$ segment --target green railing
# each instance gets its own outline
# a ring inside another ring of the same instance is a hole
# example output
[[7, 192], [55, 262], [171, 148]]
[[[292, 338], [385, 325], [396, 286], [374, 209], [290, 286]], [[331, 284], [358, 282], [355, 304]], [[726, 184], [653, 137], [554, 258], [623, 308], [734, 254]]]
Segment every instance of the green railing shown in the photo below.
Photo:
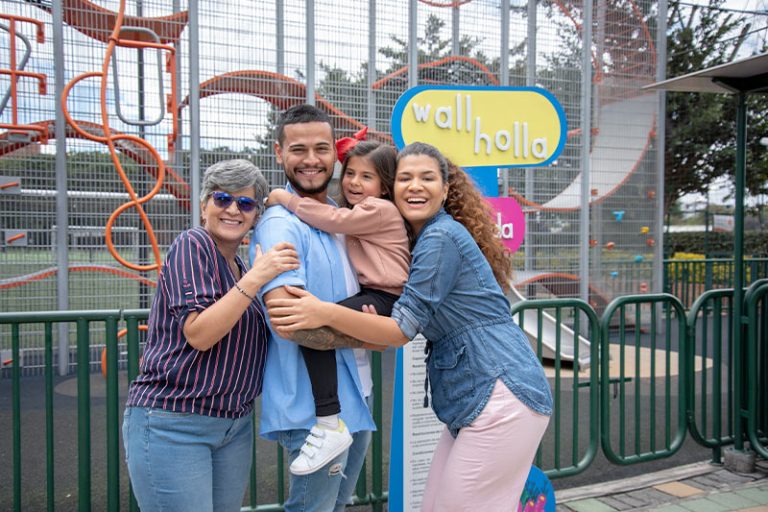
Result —
[[707, 291], [694, 302], [687, 316], [688, 330], [688, 359], [687, 363], [694, 373], [688, 392], [688, 429], [693, 439], [699, 444], [713, 450], [713, 460], [721, 461], [721, 446], [733, 443], [733, 387], [728, 384], [734, 382], [733, 365], [727, 363], [733, 359], [733, 322], [732, 313], [733, 289], [719, 289]]
[[747, 436], [753, 449], [763, 458], [768, 458], [768, 398], [768, 279], [764, 279], [754, 283], [746, 292], [744, 299], [747, 318], [746, 355], [746, 376], [744, 389], [746, 406], [743, 413], [747, 421]]
[[[529, 327], [535, 339], [543, 339], [546, 322], [554, 326], [555, 338], [552, 384], [553, 388], [554, 412], [550, 421], [548, 435], [537, 453], [535, 465], [545, 468], [549, 477], [563, 477], [579, 473], [587, 468], [595, 458], [598, 450], [598, 366], [591, 365], [586, 376], [581, 375], [582, 371], [577, 362], [583, 359], [580, 337], [582, 318], [586, 319], [586, 329], [583, 337], [589, 340], [599, 338], [599, 322], [594, 310], [584, 301], [577, 299], [553, 299], [519, 302], [512, 307], [512, 314], [522, 329]], [[598, 361], [599, 343], [589, 343], [589, 361]], [[572, 347], [567, 351], [572, 354], [570, 363], [562, 361], [563, 346]], [[537, 350], [539, 359], [543, 358], [543, 344], [538, 344]], [[586, 387], [588, 394], [584, 405], [581, 394]], [[581, 412], [586, 404], [588, 422], [584, 425], [585, 415]], [[534, 326], [527, 325], [526, 316], [535, 322]], [[525, 313], [529, 311], [534, 314], [533, 319]], [[545, 323], [545, 315], [550, 316]]]
[[[734, 281], [734, 262], [732, 258], [718, 258], [714, 259], [688, 260], [676, 260], [670, 259], [664, 260], [663, 272], [664, 276], [664, 292], [674, 295], [687, 307], [691, 306], [696, 299], [706, 291], [716, 289], [732, 288]], [[745, 287], [759, 279], [768, 278], [768, 258], [745, 258], [743, 265], [744, 283]]]
[[[748, 440], [761, 455], [767, 456], [768, 411], [763, 406], [768, 398], [768, 279], [755, 282], [745, 295], [746, 366], [732, 362], [732, 290], [713, 290], [699, 297], [687, 315], [679, 298], [666, 294], [619, 297], [608, 305], [600, 319], [587, 303], [573, 299], [534, 300], [514, 305], [513, 314], [534, 340], [550, 338], [555, 359], [547, 364], [555, 402], [555, 412], [535, 462], [553, 479], [581, 473], [593, 462], [599, 449], [614, 464], [632, 464], [671, 456], [679, 450], [687, 432], [698, 443], [713, 450], [713, 458], [719, 460], [721, 447], [732, 443], [737, 434]], [[11, 405], [13, 510], [22, 510], [22, 476], [28, 478], [24, 463], [44, 469], [46, 483], [44, 501], [34, 508], [53, 510], [59, 505], [56, 490], [63, 453], [60, 428], [67, 419], [57, 414], [54, 405], [54, 326], [61, 323], [75, 325], [77, 402], [75, 459], [77, 487], [72, 489], [81, 511], [97, 510], [135, 510], [120, 452], [120, 391], [137, 372], [141, 337], [138, 325], [147, 319], [147, 310], [0, 314], [0, 329], [10, 330], [12, 360], [20, 361], [20, 343], [25, 334], [43, 337], [45, 368], [42, 418], [34, 417], [44, 431], [45, 457], [24, 458], [25, 437], [19, 364], [11, 364]], [[286, 489], [285, 466], [282, 451], [263, 441], [256, 442], [246, 510], [281, 511]], [[385, 500], [382, 430], [382, 389], [381, 354], [373, 354], [375, 418], [380, 430], [374, 436], [366, 477], [359, 480], [356, 501], [380, 511]], [[106, 337], [106, 372], [104, 409], [91, 397], [92, 367], [88, 349], [94, 333]], [[119, 373], [118, 328], [126, 328], [127, 372]], [[105, 435], [104, 446], [94, 446], [93, 429]], [[107, 490], [92, 506], [94, 488]], [[589, 363], [584, 364], [584, 350], [588, 350]], [[538, 343], [539, 358], [546, 355]], [[738, 406], [740, 421], [734, 422]]]
[[[601, 441], [603, 452], [611, 462], [623, 465], [669, 457], [681, 447], [685, 436], [685, 314], [679, 299], [667, 294], [619, 297], [609, 304], [601, 318], [601, 376], [611, 375], [611, 366], [617, 366], [619, 374], [617, 384], [618, 408], [612, 406], [613, 401], [610, 396], [611, 383], [604, 376], [601, 380]], [[612, 426], [617, 423], [618, 440], [612, 437]], [[642, 326], [646, 326], [650, 334], [643, 340]], [[657, 423], [662, 425], [661, 439], [657, 439]], [[648, 384], [647, 402], [644, 398], [644, 380]], [[617, 315], [619, 329], [613, 328]], [[673, 375], [678, 375], [676, 387], [673, 381]], [[626, 418], [634, 419], [629, 425]], [[648, 360], [647, 367], [642, 362]]]
[[[12, 467], [13, 511], [19, 511], [30, 508], [22, 504], [22, 476], [31, 473], [23, 471], [22, 446], [22, 435], [25, 424], [23, 420], [21, 398], [21, 365], [12, 363], [21, 361], [20, 344], [26, 328], [33, 327], [36, 335], [42, 324], [45, 367], [44, 399], [45, 475], [45, 504], [34, 504], [35, 509], [45, 507], [49, 511], [56, 509], [55, 494], [57, 447], [62, 445], [54, 442], [57, 426], [64, 427], [55, 413], [54, 402], [54, 325], [63, 323], [75, 325], [77, 369], [76, 463], [78, 511], [100, 510], [117, 511], [121, 509], [121, 488], [128, 485], [120, 450], [121, 408], [122, 400], [119, 395], [120, 378], [126, 378], [126, 383], [137, 374], [140, 349], [139, 323], [147, 320], [148, 310], [134, 310], [130, 311], [108, 310], [102, 311], [16, 313], [0, 313], [0, 326], [7, 326], [11, 334], [11, 393]], [[374, 386], [374, 419], [379, 427], [373, 435], [369, 465], [363, 470], [366, 477], [359, 479], [354, 500], [356, 504], [370, 504], [379, 512], [388, 495], [383, 490], [383, 476], [381, 366], [381, 354], [373, 352], [372, 363]], [[99, 323], [106, 333], [106, 396], [104, 412], [95, 410], [91, 394], [91, 367], [89, 359], [92, 325]], [[254, 442], [253, 462], [248, 496], [249, 504], [244, 510], [265, 511], [280, 511], [285, 498], [286, 472], [282, 450], [277, 448], [275, 473], [271, 480], [277, 483], [277, 503], [259, 504], [259, 471], [271, 464], [261, 465]], [[104, 481], [94, 482], [93, 445], [91, 433], [94, 420], [99, 419], [104, 416], [106, 475]], [[126, 327], [127, 372], [120, 373], [118, 362], [118, 328], [121, 323]], [[106, 488], [105, 504], [92, 506], [92, 488], [102, 485]], [[138, 509], [132, 494], [128, 492], [128, 509], [133, 511]], [[370, 478], [371, 492], [366, 491]]]

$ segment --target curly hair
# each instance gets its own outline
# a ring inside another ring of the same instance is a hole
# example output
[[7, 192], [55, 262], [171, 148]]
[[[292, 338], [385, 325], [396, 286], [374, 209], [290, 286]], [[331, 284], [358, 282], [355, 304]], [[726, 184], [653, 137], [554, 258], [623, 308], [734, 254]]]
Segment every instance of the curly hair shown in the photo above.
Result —
[[498, 237], [498, 227], [493, 221], [493, 213], [489, 203], [485, 201], [477, 188], [465, 172], [449, 160], [435, 147], [425, 143], [415, 142], [407, 146], [398, 154], [398, 161], [407, 156], [424, 155], [433, 158], [438, 164], [443, 179], [448, 185], [448, 192], [444, 207], [447, 213], [468, 230], [488, 262], [499, 285], [505, 292], [509, 290], [512, 273], [512, 264], [509, 252]]

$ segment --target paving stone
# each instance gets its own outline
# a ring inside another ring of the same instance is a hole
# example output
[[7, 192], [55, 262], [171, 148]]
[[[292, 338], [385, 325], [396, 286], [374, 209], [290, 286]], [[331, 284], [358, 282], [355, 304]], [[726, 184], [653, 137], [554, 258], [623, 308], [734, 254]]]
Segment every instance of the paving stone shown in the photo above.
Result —
[[761, 503], [736, 493], [735, 491], [711, 494], [710, 494], [708, 498], [725, 506], [731, 507], [731, 509], [735, 509], [753, 507], [756, 505], [761, 505]]
[[701, 489], [681, 482], [669, 482], [655, 486], [655, 489], [673, 496], [681, 498], [684, 498], [705, 492]]
[[646, 500], [640, 499], [636, 497], [631, 495], [631, 493], [623, 493], [619, 494], [615, 494], [610, 497], [628, 505], [635, 508], [638, 508], [649, 504]]
[[580, 500], [572, 502], [568, 502], [567, 506], [576, 512], [611, 512], [617, 510], [595, 498], [590, 498], [588, 499]]
[[714, 490], [727, 489], [731, 487], [731, 483], [724, 480], [718, 476], [715, 476], [720, 472], [696, 477], [690, 481], [686, 481], [686, 483], [693, 484], [705, 490], [710, 491]]
[[768, 485], [761, 487], [756, 487], [741, 489], [737, 490], [736, 493], [746, 498], [754, 501], [760, 504], [764, 504], [768, 505]]
[[759, 505], [761, 506], [747, 508], [736, 511], [734, 512], [766, 512], [768, 509], [765, 505]]
[[689, 510], [674, 504], [669, 504], [671, 505], [666, 505], [651, 509], [655, 512], [690, 512]]
[[650, 487], [626, 493], [627, 495], [642, 502], [642, 507], [664, 504], [670, 502], [670, 496], [666, 493], [659, 491], [652, 487]]
[[730, 472], [725, 470], [721, 470], [712, 474], [713, 477], [718, 478], [725, 482], [733, 484], [741, 484], [748, 483], [754, 481], [759, 474], [758, 473], [746, 474], [742, 474]]
[[723, 512], [731, 509], [724, 509], [722, 504], [710, 500], [706, 498], [698, 498], [700, 499], [686, 500], [677, 504], [693, 512]]
[[732, 491], [732, 492], [715, 493], [708, 496], [708, 499], [721, 504], [731, 510], [750, 507], [761, 504], [762, 503], [747, 498]]
[[603, 497], [599, 498], [600, 501], [610, 506], [615, 510], [622, 511], [630, 510], [638, 508], [636, 505], [628, 503], [622, 499], [625, 495], [615, 495]]

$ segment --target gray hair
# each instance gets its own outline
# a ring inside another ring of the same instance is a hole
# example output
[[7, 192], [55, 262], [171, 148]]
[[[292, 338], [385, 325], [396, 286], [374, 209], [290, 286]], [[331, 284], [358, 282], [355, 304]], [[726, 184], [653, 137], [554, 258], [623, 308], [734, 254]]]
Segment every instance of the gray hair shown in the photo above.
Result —
[[232, 159], [218, 162], [207, 168], [203, 175], [200, 198], [201, 202], [205, 202], [217, 189], [228, 192], [234, 192], [249, 187], [253, 187], [255, 199], [258, 205], [258, 215], [264, 211], [264, 199], [269, 195], [269, 188], [266, 180], [260, 170], [250, 161], [243, 159]]

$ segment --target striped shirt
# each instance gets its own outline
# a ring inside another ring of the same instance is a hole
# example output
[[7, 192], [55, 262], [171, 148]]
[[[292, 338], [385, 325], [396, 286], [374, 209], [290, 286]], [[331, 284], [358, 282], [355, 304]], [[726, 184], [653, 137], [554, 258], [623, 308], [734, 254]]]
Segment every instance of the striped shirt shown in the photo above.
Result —
[[[203, 311], [234, 287], [236, 280], [223, 255], [219, 252], [207, 231], [199, 227], [181, 233], [172, 244], [159, 277], [157, 291], [150, 311], [147, 341], [140, 367], [140, 374], [130, 385], [127, 406], [145, 407], [219, 417], [235, 418], [250, 414], [256, 396], [260, 395], [267, 348], [267, 328], [259, 301], [254, 301], [228, 334], [208, 351], [198, 351], [187, 343], [182, 329], [189, 313]], [[242, 273], [246, 271], [243, 261], [237, 256], [236, 261]]]

